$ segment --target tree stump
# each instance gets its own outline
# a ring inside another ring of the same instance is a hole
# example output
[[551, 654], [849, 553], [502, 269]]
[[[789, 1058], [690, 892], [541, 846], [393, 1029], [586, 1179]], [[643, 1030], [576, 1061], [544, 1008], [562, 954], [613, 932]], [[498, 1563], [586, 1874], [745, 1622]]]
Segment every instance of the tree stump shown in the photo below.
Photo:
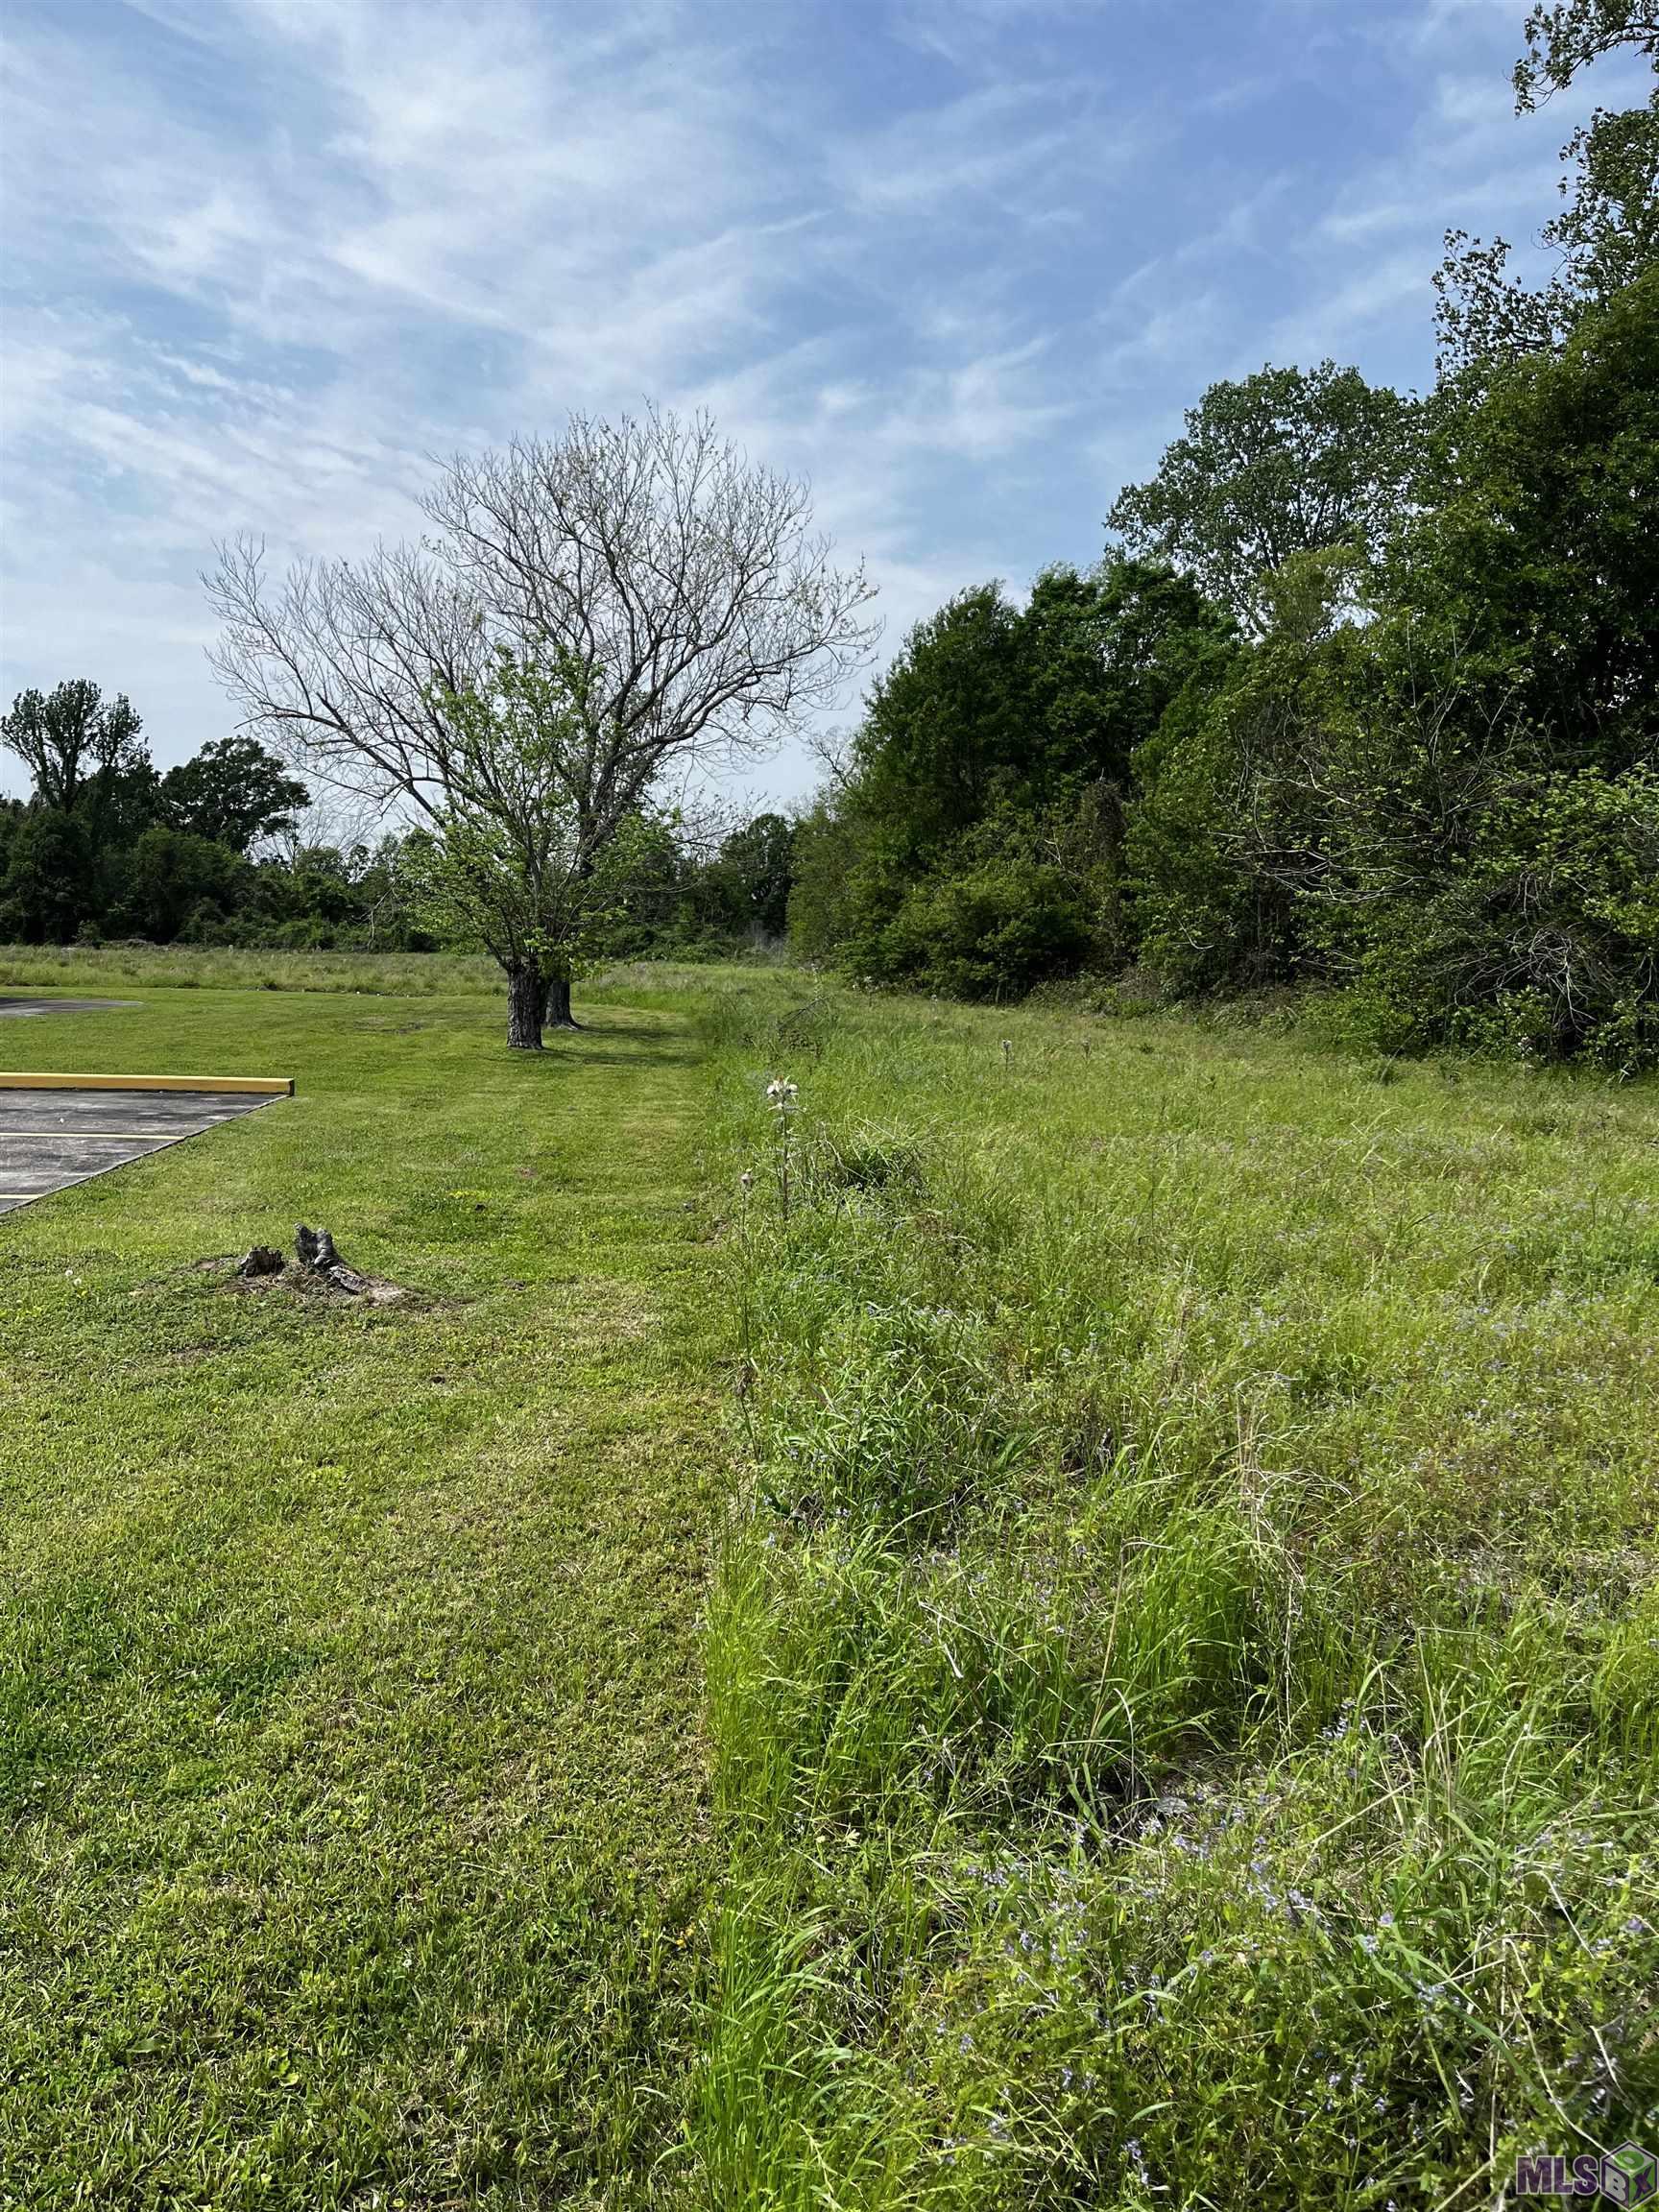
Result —
[[301, 1222], [297, 1229], [297, 1250], [300, 1265], [307, 1272], [324, 1277], [336, 1288], [352, 1295], [360, 1295], [371, 1287], [370, 1280], [347, 1266], [338, 1254], [332, 1237], [325, 1229], [314, 1231]]

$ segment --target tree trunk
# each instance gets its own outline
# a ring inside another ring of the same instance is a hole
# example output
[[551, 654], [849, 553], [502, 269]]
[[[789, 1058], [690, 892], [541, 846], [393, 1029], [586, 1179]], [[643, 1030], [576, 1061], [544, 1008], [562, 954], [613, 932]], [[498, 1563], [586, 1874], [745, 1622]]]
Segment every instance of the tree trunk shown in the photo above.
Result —
[[578, 1028], [571, 1010], [571, 983], [567, 974], [556, 974], [545, 980], [545, 1022], [548, 1026], [566, 1028]]
[[507, 969], [509, 1002], [508, 1041], [511, 1049], [539, 1051], [542, 1048], [542, 1031], [547, 983], [536, 962], [511, 964]]

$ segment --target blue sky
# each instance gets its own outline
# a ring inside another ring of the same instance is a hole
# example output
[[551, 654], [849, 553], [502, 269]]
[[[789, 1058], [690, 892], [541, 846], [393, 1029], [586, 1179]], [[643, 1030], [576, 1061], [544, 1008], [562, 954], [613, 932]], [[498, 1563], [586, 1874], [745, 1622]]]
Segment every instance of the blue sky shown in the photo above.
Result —
[[[1516, 120], [1508, 86], [1525, 0], [8, 0], [3, 132], [3, 694], [79, 673], [132, 695], [163, 763], [232, 726], [202, 658], [211, 632], [196, 579], [217, 532], [263, 532], [274, 551], [347, 552], [407, 529], [429, 455], [639, 401], [707, 406], [758, 458], [811, 475], [820, 517], [879, 583], [888, 647], [953, 589], [995, 574], [1021, 589], [1047, 560], [1095, 560], [1116, 490], [1146, 472], [1204, 384], [1274, 361], [1355, 360], [1372, 378], [1420, 386], [1431, 373], [1431, 278], [1449, 224], [1529, 241], [1553, 205], [1557, 150], [1589, 98], [1620, 93], [1606, 63], [1587, 99]], [[787, 749], [757, 780], [781, 797], [811, 781], [805, 756]]]

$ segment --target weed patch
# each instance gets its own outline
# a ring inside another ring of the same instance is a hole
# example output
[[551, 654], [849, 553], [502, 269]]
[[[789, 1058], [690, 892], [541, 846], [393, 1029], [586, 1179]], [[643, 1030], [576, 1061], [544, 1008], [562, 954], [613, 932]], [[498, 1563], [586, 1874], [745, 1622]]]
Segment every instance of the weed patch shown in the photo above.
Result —
[[[812, 1067], [783, 1057], [778, 1024], [751, 988], [707, 1020], [726, 1074], [720, 1180], [754, 1169], [727, 1249], [747, 1321], [742, 1416], [749, 1475], [710, 1612], [709, 1692], [730, 1875], [714, 1945], [715, 2003], [692, 2125], [715, 2201], [730, 2205], [996, 2208], [1243, 2204], [1498, 2204], [1521, 2148], [1652, 2139], [1659, 2125], [1659, 1862], [1655, 1861], [1659, 1305], [1649, 1268], [1655, 1093], [1320, 1055], [1270, 1026], [966, 1013], [846, 993], [817, 1022]], [[768, 1165], [767, 1081], [797, 1078], [799, 1174], [785, 1220]]]

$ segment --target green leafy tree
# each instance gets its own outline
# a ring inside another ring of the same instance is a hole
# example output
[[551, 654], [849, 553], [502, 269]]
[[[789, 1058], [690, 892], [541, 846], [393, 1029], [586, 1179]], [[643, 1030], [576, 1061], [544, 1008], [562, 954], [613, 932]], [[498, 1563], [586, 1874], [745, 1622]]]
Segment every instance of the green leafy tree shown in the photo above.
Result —
[[587, 843], [567, 775], [570, 755], [581, 750], [584, 731], [579, 668], [550, 674], [543, 666], [518, 662], [503, 650], [486, 680], [439, 703], [445, 733], [445, 802], [404, 848], [403, 864], [415, 907], [439, 937], [479, 944], [498, 962], [508, 979], [510, 1046], [539, 1049], [553, 997], [552, 1019], [568, 1022], [569, 985], [600, 897], [599, 850]]
[[1299, 908], [1326, 886], [1329, 808], [1352, 745], [1354, 692], [1366, 649], [1364, 633], [1341, 617], [1349, 602], [1358, 554], [1330, 549], [1297, 555], [1264, 584], [1265, 635], [1186, 687], [1137, 757], [1142, 797], [1128, 826], [1127, 859], [1137, 933], [1142, 957], [1176, 987], [1196, 991], [1256, 988], [1304, 974], [1311, 939]]
[[0, 880], [0, 933], [27, 943], [68, 943], [94, 906], [93, 892], [97, 856], [84, 822], [77, 813], [60, 807], [35, 805], [14, 821], [8, 846], [4, 878]]
[[786, 929], [789, 898], [793, 882], [795, 824], [774, 811], [761, 811], [723, 838], [712, 872], [721, 885], [733, 934], [739, 939], [756, 936], [767, 940], [779, 940]]
[[648, 957], [660, 952], [685, 950], [682, 909], [688, 878], [695, 872], [673, 814], [643, 813], [619, 838], [618, 863], [589, 931], [594, 947], [608, 956], [619, 958]]
[[1446, 1041], [1545, 1059], [1581, 1054], [1625, 1075], [1659, 1063], [1659, 779], [1646, 768], [1613, 779], [1589, 770], [1510, 779], [1470, 822], [1455, 861], [1435, 867], [1429, 853], [1415, 856], [1411, 896], [1393, 896], [1370, 909], [1354, 974], [1353, 1013], [1370, 1041], [1394, 1048]]
[[1518, 108], [1528, 112], [1554, 91], [1568, 88], [1580, 69], [1599, 57], [1621, 48], [1635, 49], [1650, 60], [1659, 61], [1659, 7], [1654, 0], [1547, 0], [1530, 11], [1525, 29], [1527, 51], [1514, 69]]
[[1650, 1049], [1654, 946], [1639, 886], [1652, 852], [1650, 769], [1659, 750], [1659, 271], [1583, 322], [1562, 351], [1512, 364], [1475, 405], [1442, 421], [1421, 481], [1433, 502], [1406, 518], [1384, 557], [1359, 573], [1370, 619], [1359, 625], [1335, 619], [1354, 583], [1340, 555], [1302, 555], [1270, 582], [1270, 625], [1208, 701], [1170, 714], [1141, 764], [1145, 792], [1128, 832], [1135, 911], [1147, 956], [1187, 988], [1229, 988], [1258, 980], [1322, 978], [1355, 986], [1379, 1043], [1504, 1039], [1546, 1053], [1607, 1052], [1633, 1066]]
[[[857, 973], [897, 978], [917, 974], [920, 913], [945, 914], [944, 904], [918, 901], [922, 883], [977, 872], [1019, 848], [1033, 866], [1059, 870], [1075, 906], [1090, 917], [1085, 956], [1073, 931], [1051, 932], [1055, 956], [1115, 965], [1124, 950], [1118, 859], [1136, 757], [1196, 667], [1232, 649], [1232, 627], [1190, 580], [1163, 565], [1116, 556], [1089, 574], [1060, 564], [1040, 574], [1022, 610], [993, 584], [961, 593], [915, 631], [871, 695], [845, 781], [804, 829], [797, 865], [802, 886], [791, 907], [791, 941], [817, 957], [828, 948]], [[895, 936], [889, 927], [905, 908], [912, 917]]]
[[311, 795], [304, 784], [288, 774], [279, 758], [252, 738], [236, 735], [207, 742], [191, 759], [167, 771], [160, 781], [158, 801], [169, 826], [248, 856], [261, 843], [291, 830], [300, 812], [309, 805]]
[[249, 873], [244, 857], [225, 845], [162, 824], [153, 824], [142, 832], [121, 863], [122, 888], [110, 919], [114, 929], [166, 944], [187, 933], [199, 936], [216, 933], [228, 924], [247, 891]]
[[1022, 998], [1043, 980], [1074, 973], [1088, 955], [1093, 940], [1091, 916], [1067, 872], [1016, 852], [1004, 852], [924, 881], [906, 899], [887, 929], [883, 964], [888, 974], [912, 985], [964, 998], [996, 1002]]
[[1422, 686], [1422, 669], [1433, 666], [1433, 689], [1458, 697], [1457, 727], [1482, 732], [1503, 721], [1546, 767], [1596, 766], [1613, 775], [1650, 757], [1659, 736], [1654, 610], [1659, 604], [1659, 268], [1623, 289], [1606, 308], [1583, 320], [1560, 355], [1535, 355], [1509, 367], [1478, 406], [1449, 415], [1432, 443], [1424, 481], [1431, 495], [1422, 515], [1402, 531], [1382, 566], [1381, 594], [1412, 627], [1401, 685]]
[[42, 806], [66, 810], [73, 807], [89, 779], [130, 774], [149, 765], [140, 738], [142, 721], [124, 693], [105, 704], [99, 685], [84, 678], [60, 682], [49, 695], [33, 688], [18, 694], [10, 712], [0, 719], [0, 743], [25, 765], [32, 779], [36, 799]]
[[787, 908], [788, 945], [793, 957], [811, 966], [836, 961], [854, 936], [855, 874], [863, 857], [864, 819], [846, 799], [821, 795], [806, 810], [798, 824], [793, 852], [793, 878]]
[[926, 863], [981, 819], [1002, 776], [1022, 757], [1028, 730], [1018, 612], [996, 582], [960, 591], [934, 615], [916, 625], [892, 663], [873, 686], [853, 752], [853, 780], [879, 864], [902, 876]]
[[1311, 372], [1268, 367], [1240, 381], [1215, 383], [1187, 415], [1184, 434], [1166, 448], [1154, 477], [1120, 493], [1107, 520], [1130, 552], [1176, 566], [1248, 631], [1259, 635], [1268, 617], [1264, 580], [1298, 553], [1375, 543], [1389, 522], [1413, 462], [1415, 409], [1391, 390], [1368, 385], [1358, 370], [1326, 362]]

